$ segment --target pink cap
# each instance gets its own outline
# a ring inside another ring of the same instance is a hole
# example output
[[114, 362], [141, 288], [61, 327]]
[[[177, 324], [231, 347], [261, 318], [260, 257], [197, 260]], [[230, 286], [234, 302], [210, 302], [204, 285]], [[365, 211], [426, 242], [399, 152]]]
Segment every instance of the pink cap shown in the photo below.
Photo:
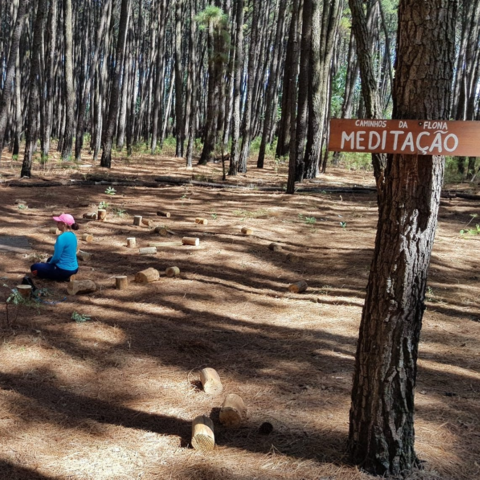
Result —
[[75, 222], [75, 220], [73, 216], [72, 215], [63, 213], [63, 214], [60, 215], [56, 217], [54, 215], [53, 220], [57, 222], [62, 222], [69, 226], [72, 226]]

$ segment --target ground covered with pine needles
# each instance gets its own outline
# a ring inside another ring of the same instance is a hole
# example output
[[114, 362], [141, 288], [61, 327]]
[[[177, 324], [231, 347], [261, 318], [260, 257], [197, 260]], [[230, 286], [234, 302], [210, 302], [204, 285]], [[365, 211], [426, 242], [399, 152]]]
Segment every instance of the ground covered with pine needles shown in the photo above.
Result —
[[[356, 340], [374, 244], [377, 208], [371, 172], [336, 168], [305, 185], [306, 189], [291, 197], [283, 194], [287, 166], [270, 161], [263, 172], [251, 165], [248, 173], [226, 181], [241, 188], [220, 188], [207, 183], [222, 183], [222, 164], [186, 169], [181, 158], [140, 156], [115, 159], [111, 172], [92, 166], [55, 162], [35, 166], [33, 178], [19, 180], [20, 163], [9, 160], [5, 153], [0, 166], [0, 236], [27, 236], [31, 250], [0, 252], [0, 334], [0, 479], [150, 480], [157, 479], [314, 479], [363, 480], [370, 477], [348, 462], [345, 451]], [[416, 404], [416, 449], [425, 469], [410, 475], [410, 479], [474, 479], [480, 477], [480, 254], [480, 235], [475, 235], [479, 200], [443, 199], [430, 271], [427, 304], [420, 346]], [[37, 281], [46, 296], [19, 306], [5, 303], [31, 264], [52, 254], [55, 237], [51, 216], [63, 212], [74, 214], [82, 228], [77, 232], [79, 248], [92, 256], [81, 264], [77, 280], [94, 280], [98, 291], [85, 295], [67, 295], [66, 284]], [[209, 415], [215, 423], [216, 448], [207, 454], [191, 449], [191, 422], [197, 415]], [[248, 420], [239, 428], [227, 429], [218, 422], [218, 412], [227, 393], [240, 394], [248, 410]], [[225, 391], [219, 396], [206, 395], [199, 382], [199, 370], [210, 366], [218, 371]], [[148, 284], [134, 283], [136, 273], [151, 267], [160, 271], [160, 280]], [[108, 210], [105, 222], [81, 218], [85, 213], [96, 212], [100, 203]], [[304, 279], [309, 287], [304, 293], [290, 293], [289, 284]], [[115, 276], [126, 275], [130, 283], [126, 290], [115, 289]], [[140, 255], [139, 248], [157, 244], [157, 254]], [[165, 270], [173, 265], [181, 269], [178, 278], [166, 277]], [[184, 236], [200, 238], [199, 246], [181, 245]], [[478, 185], [454, 186], [478, 195]], [[138, 248], [128, 248], [126, 239], [135, 236]], [[134, 216], [141, 215], [147, 223], [133, 226]], [[274, 427], [270, 434], [259, 427], [267, 421]], [[85, 232], [93, 236], [92, 243], [80, 240]], [[195, 218], [207, 219], [207, 224], [195, 223]], [[157, 215], [159, 211], [171, 213], [169, 218]], [[241, 228], [248, 227], [252, 235], [244, 235]], [[164, 225], [160, 235], [153, 230]]]

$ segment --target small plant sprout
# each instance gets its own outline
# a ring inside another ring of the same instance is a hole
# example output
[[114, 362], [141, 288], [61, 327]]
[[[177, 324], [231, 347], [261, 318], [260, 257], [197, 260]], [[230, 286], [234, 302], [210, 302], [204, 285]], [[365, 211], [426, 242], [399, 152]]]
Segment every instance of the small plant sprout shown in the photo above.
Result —
[[27, 209], [29, 207], [26, 205], [21, 203], [19, 204], [18, 205], [18, 209], [23, 210]]
[[305, 217], [305, 221], [307, 224], [311, 224], [312, 225], [316, 223], [316, 218], [314, 217]]
[[119, 216], [117, 217], [122, 217], [126, 215], [126, 210], [119, 207], [115, 207], [113, 210], [114, 215]]
[[213, 220], [216, 220], [218, 215], [216, 214], [218, 213], [212, 213], [211, 216]]
[[104, 201], [101, 201], [99, 204], [98, 208], [101, 209], [107, 210], [109, 206], [109, 203]]
[[112, 196], [116, 194], [116, 190], [112, 187], [107, 187], [105, 191], [105, 192], [107, 195], [111, 195]]
[[82, 323], [87, 321], [90, 320], [91, 317], [89, 315], [85, 315], [74, 311], [72, 314], [71, 319], [78, 323]]
[[341, 220], [340, 225], [341, 227], [345, 229], [347, 227], [347, 223], [342, 221]]

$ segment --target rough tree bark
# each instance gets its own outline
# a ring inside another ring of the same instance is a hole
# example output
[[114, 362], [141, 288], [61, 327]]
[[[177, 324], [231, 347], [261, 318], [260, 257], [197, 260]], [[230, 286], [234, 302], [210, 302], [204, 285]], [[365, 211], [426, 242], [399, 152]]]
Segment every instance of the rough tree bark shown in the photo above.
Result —
[[[416, 381], [418, 346], [423, 314], [427, 275], [436, 226], [444, 166], [444, 157], [437, 156], [388, 154], [384, 187], [379, 193], [379, 217], [374, 253], [363, 311], [356, 357], [350, 416], [349, 449], [352, 460], [373, 474], [382, 475], [406, 473], [416, 466], [418, 462], [414, 447], [414, 390]], [[393, 118], [398, 119], [425, 119], [444, 120], [449, 119], [450, 91], [453, 74], [453, 67], [456, 0], [400, 0], [396, 71], [393, 94], [394, 102]]]

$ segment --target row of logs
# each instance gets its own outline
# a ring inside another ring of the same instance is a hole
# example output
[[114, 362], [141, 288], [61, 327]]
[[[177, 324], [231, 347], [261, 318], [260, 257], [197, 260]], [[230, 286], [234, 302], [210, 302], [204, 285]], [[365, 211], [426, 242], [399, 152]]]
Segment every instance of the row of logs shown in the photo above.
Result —
[[[230, 393], [226, 395], [219, 413], [219, 419], [221, 424], [227, 427], [234, 428], [238, 427], [247, 420], [247, 410], [243, 400], [239, 395]], [[213, 450], [215, 446], [215, 437], [213, 420], [205, 415], [199, 415], [192, 421], [192, 434], [191, 444], [194, 449], [202, 452]], [[205, 393], [212, 395], [220, 395], [223, 391], [223, 386], [217, 372], [212, 368], [205, 368], [200, 371], [200, 379]]]

